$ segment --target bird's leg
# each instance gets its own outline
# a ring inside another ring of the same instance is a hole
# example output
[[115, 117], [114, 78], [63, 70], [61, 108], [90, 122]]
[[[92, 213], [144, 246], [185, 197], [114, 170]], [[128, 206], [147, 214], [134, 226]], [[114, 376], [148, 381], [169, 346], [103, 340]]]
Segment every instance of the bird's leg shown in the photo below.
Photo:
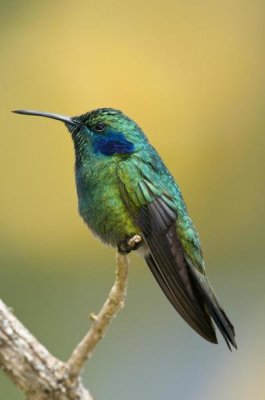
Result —
[[133, 250], [136, 250], [140, 245], [142, 241], [142, 237], [139, 235], [134, 235], [134, 236], [119, 243], [117, 247], [120, 254], [127, 254]]

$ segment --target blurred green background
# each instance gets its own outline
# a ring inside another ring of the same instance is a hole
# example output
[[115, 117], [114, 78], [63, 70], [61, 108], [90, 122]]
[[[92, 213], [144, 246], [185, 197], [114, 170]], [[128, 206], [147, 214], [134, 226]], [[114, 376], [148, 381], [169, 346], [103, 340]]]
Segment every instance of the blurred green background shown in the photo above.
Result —
[[[74, 158], [71, 140], [63, 125], [56, 121], [13, 115], [10, 109], [29, 108], [74, 115], [99, 107], [109, 106], [121, 109], [139, 123], [159, 152], [181, 187], [191, 215], [200, 233], [209, 276], [226, 310], [236, 327], [239, 350], [229, 353], [221, 338], [219, 346], [210, 345], [193, 332], [176, 314], [163, 295], [141, 259], [132, 255], [128, 296], [125, 308], [115, 321], [84, 370], [84, 382], [98, 400], [167, 399], [204, 400], [265, 399], [264, 239], [264, 194], [265, 4], [263, 0], [239, 1], [132, 1], [21, 1], [0, 1], [0, 52], [1, 128], [0, 167], [1, 190], [0, 205], [0, 296], [23, 322], [52, 353], [65, 360], [89, 326], [88, 314], [100, 308], [113, 282], [115, 264], [114, 251], [95, 240], [78, 216], [73, 169]], [[21, 400], [23, 396], [2, 373], [0, 379], [0, 399]]]

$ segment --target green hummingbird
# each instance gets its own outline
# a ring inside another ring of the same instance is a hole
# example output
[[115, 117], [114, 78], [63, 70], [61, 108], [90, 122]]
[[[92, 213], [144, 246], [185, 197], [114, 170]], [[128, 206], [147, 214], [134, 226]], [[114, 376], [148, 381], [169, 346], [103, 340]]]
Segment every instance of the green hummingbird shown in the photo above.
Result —
[[[75, 151], [75, 173], [79, 210], [81, 216], [92, 232], [105, 243], [118, 248], [119, 253], [127, 253], [135, 249], [142, 255], [165, 295], [180, 315], [197, 333], [210, 342], [217, 343], [214, 321], [231, 351], [231, 345], [236, 348], [235, 330], [221, 306], [206, 276], [202, 251], [198, 234], [189, 216], [179, 187], [156, 151], [149, 142], [141, 128], [131, 119], [118, 110], [110, 108], [102, 108], [73, 117], [31, 110], [16, 110], [15, 113], [46, 117], [63, 121], [71, 134]], [[130, 241], [133, 237], [137, 238], [132, 246]]]

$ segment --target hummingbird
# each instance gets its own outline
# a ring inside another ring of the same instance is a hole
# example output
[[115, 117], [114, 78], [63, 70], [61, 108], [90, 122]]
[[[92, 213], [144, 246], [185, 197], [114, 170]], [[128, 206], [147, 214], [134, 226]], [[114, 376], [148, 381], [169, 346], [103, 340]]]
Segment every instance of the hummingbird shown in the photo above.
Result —
[[73, 117], [32, 110], [16, 110], [15, 113], [45, 117], [64, 122], [72, 138], [75, 152], [75, 174], [79, 212], [84, 221], [93, 233], [105, 243], [117, 248], [120, 253], [125, 254], [135, 250], [144, 257], [145, 261], [166, 297], [183, 319], [200, 335], [209, 342], [218, 343], [216, 333], [215, 324], [231, 351], [231, 346], [237, 348], [234, 328], [220, 304], [214, 291], [206, 275], [202, 250], [198, 234], [189, 215], [179, 187], [157, 152], [149, 142], [147, 137], [139, 126], [122, 112], [112, 108], [101, 108]]

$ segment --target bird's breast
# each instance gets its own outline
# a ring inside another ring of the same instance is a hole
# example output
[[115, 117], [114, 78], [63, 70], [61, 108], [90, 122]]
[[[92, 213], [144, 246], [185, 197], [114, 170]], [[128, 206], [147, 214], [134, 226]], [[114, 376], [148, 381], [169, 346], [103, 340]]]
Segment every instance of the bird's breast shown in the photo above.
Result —
[[139, 233], [139, 229], [135, 225], [132, 215], [124, 203], [120, 191], [120, 183], [117, 174], [116, 166], [113, 162], [101, 168], [98, 168], [96, 172], [87, 173], [83, 167], [76, 171], [76, 181], [78, 197], [79, 213], [85, 222], [93, 232], [104, 242], [113, 246], [117, 246], [117, 244], [127, 238]]

